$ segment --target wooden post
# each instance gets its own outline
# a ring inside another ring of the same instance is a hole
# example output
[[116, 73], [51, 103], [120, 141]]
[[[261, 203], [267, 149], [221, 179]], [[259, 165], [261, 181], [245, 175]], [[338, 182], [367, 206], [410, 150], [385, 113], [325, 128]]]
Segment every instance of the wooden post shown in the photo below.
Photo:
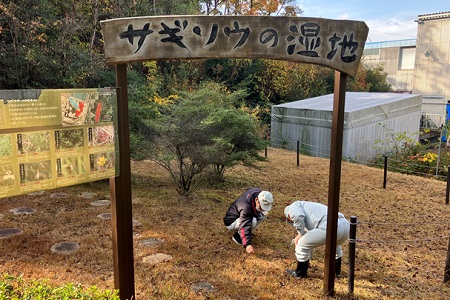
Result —
[[448, 248], [446, 261], [445, 268], [444, 277], [444, 281], [442, 282], [446, 283], [450, 281], [450, 237], [449, 239]]
[[128, 111], [127, 78], [126, 64], [119, 64], [116, 70], [116, 79], [118, 95], [117, 113], [118, 135], [118, 145], [119, 151], [117, 159], [119, 160], [119, 175], [110, 179], [112, 237], [113, 247], [114, 281], [114, 287], [119, 290], [120, 299], [135, 299], [134, 272], [133, 243], [132, 220], [131, 173], [130, 158], [129, 125]]
[[442, 282], [446, 283], [450, 281], [450, 239], [449, 237], [448, 248], [445, 267], [444, 274], [444, 281]]
[[355, 216], [351, 216], [350, 219], [350, 225], [349, 242], [348, 267], [349, 271], [348, 288], [348, 293], [351, 295], [354, 291], [354, 275], [355, 267], [356, 245], [356, 239], [357, 221], [357, 217]]
[[[266, 144], [265, 149], [265, 157], [267, 160], [268, 154], [268, 148]], [[267, 135], [265, 135], [264, 138], [267, 142]]]
[[335, 262], [335, 257], [337, 242], [337, 229], [339, 206], [341, 168], [343, 136], [346, 81], [347, 75], [339, 71], [335, 71], [334, 92], [334, 100], [332, 118], [332, 124], [331, 141], [329, 181], [328, 198], [327, 230], [326, 237], [325, 262], [324, 287], [324, 293], [330, 296], [334, 296]]
[[297, 167], [299, 166], [300, 160], [300, 151], [299, 140], [297, 140], [297, 147], [296, 145], [297, 149], [296, 147], [297, 153]]

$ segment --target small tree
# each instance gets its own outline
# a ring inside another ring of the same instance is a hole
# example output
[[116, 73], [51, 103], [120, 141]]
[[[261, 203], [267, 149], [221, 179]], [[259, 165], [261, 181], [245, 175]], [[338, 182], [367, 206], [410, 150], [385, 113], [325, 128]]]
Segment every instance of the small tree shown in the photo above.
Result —
[[225, 169], [239, 163], [250, 165], [257, 160], [262, 159], [258, 152], [264, 149], [265, 145], [265, 141], [259, 134], [261, 131], [257, 120], [242, 110], [222, 108], [210, 114], [204, 123], [205, 128], [211, 137], [211, 144], [206, 148], [208, 160], [214, 166], [214, 170], [219, 179], [223, 179]]
[[140, 129], [141, 136], [144, 140], [142, 144], [143, 148], [139, 151], [141, 158], [146, 157], [154, 161], [167, 170], [174, 181], [177, 185], [177, 192], [184, 197], [188, 197], [197, 187], [201, 183], [203, 170], [208, 166], [208, 162], [202, 154], [208, 137], [202, 132], [201, 122], [208, 114], [209, 108], [193, 105], [187, 101], [174, 107], [170, 113], [162, 116], [148, 123]]
[[141, 124], [139, 130], [139, 141], [135, 140], [138, 150], [133, 151], [135, 158], [142, 159], [147, 158], [153, 160], [167, 170], [177, 185], [177, 190], [180, 195], [187, 197], [197, 188], [204, 178], [204, 171], [213, 165], [217, 175], [222, 177], [226, 168], [240, 162], [248, 164], [259, 158], [258, 151], [264, 148], [264, 140], [258, 136], [258, 121], [242, 110], [233, 107], [239, 97], [243, 95], [242, 91], [230, 93], [219, 84], [209, 84], [196, 91], [181, 93], [178, 99], [163, 109], [159, 117]]

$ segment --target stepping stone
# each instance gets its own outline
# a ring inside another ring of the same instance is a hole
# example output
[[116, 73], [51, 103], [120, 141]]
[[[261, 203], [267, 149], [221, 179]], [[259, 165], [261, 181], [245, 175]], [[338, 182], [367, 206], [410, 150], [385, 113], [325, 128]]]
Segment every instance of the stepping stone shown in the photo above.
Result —
[[150, 239], [141, 240], [139, 244], [143, 246], [150, 247], [152, 248], [157, 246], [158, 245], [163, 243], [164, 241], [160, 239], [154, 238], [148, 238]]
[[203, 291], [208, 293], [213, 292], [215, 291], [215, 287], [209, 283], [207, 282], [199, 282], [201, 283], [196, 283], [192, 285], [191, 284], [191, 289], [197, 292]]
[[78, 251], [79, 249], [79, 244], [78, 244], [74, 242], [62, 242], [55, 244], [51, 247], [51, 251], [54, 253], [61, 254], [65, 254], [65, 255], [74, 253]]
[[23, 232], [20, 229], [8, 228], [4, 229], [0, 229], [0, 239], [7, 238], [8, 238], [15, 235], [21, 234]]
[[157, 253], [143, 258], [143, 263], [149, 264], [150, 265], [154, 265], [160, 263], [169, 261], [173, 259], [174, 258], [170, 255], [162, 253]]
[[98, 201], [94, 201], [90, 203], [93, 206], [106, 206], [110, 205], [110, 201], [108, 200], [96, 200]]
[[96, 217], [99, 217], [100, 219], [107, 220], [111, 219], [111, 213], [104, 213], [100, 214]]
[[50, 198], [66, 198], [70, 195], [68, 193], [62, 192], [55, 192], [57, 193], [52, 193], [50, 196]]
[[10, 210], [10, 212], [16, 215], [33, 214], [36, 210], [32, 208], [25, 207], [21, 207], [19, 208], [15, 208]]
[[84, 192], [78, 195], [78, 197], [81, 197], [87, 199], [91, 199], [95, 197], [96, 196], [98, 195], [96, 193], [88, 192]]
[[37, 196], [42, 195], [46, 192], [44, 191], [38, 191], [36, 192], [32, 192], [27, 194], [27, 195], [32, 196]]

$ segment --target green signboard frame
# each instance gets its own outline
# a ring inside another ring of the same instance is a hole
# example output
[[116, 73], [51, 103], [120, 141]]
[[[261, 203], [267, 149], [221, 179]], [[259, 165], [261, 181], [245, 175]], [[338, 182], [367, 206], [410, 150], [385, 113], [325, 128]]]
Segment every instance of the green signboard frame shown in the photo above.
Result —
[[0, 198], [38, 191], [73, 185], [108, 178], [118, 175], [118, 168], [116, 168], [116, 132], [114, 124], [117, 99], [115, 89], [60, 89], [56, 90], [6, 90], [0, 91]]

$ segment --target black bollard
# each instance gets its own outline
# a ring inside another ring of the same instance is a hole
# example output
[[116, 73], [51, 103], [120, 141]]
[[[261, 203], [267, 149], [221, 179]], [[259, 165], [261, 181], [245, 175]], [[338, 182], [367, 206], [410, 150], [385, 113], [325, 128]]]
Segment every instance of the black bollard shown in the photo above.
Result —
[[349, 271], [348, 288], [348, 292], [349, 294], [353, 294], [354, 288], [354, 278], [355, 264], [356, 242], [357, 217], [355, 216], [351, 216], [350, 219], [350, 223], [349, 244], [349, 267], [348, 265]]

